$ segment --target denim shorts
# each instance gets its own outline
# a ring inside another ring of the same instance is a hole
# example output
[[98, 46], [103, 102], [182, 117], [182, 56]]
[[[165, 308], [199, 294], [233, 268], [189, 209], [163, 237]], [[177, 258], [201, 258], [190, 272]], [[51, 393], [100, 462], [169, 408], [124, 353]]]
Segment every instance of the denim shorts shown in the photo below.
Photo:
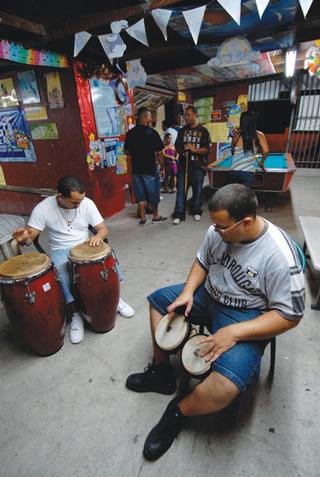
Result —
[[[270, 340], [264, 340], [262, 341], [243, 341], [238, 343], [233, 347], [221, 355], [211, 366], [212, 371], [216, 371], [229, 379], [238, 387], [240, 391], [243, 391], [258, 378], [260, 370], [261, 360], [265, 347]], [[194, 324], [207, 324], [210, 332], [215, 333], [221, 328], [239, 322], [251, 320], [262, 314], [261, 310], [254, 309], [240, 310], [222, 305], [213, 300], [202, 284], [196, 291], [193, 297], [193, 306], [189, 316], [190, 322]], [[167, 308], [181, 293], [184, 287], [184, 283], [160, 289], [147, 297], [150, 304], [162, 315], [167, 314]], [[183, 313], [184, 309], [176, 310]]]
[[154, 176], [143, 174], [145, 175], [139, 175], [133, 174], [133, 184], [134, 192], [138, 202], [143, 202], [147, 201], [151, 204], [158, 204], [160, 201], [160, 182], [159, 175]]

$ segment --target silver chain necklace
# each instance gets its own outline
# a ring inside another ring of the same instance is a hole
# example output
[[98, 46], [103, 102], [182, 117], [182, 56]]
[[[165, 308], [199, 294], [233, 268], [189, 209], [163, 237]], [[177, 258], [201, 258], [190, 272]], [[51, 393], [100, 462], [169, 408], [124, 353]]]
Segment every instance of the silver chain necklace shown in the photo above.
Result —
[[74, 221], [76, 217], [77, 213], [77, 208], [75, 208], [74, 215], [74, 217], [70, 220], [66, 219], [66, 218], [63, 214], [59, 205], [58, 204], [58, 209], [62, 217], [66, 223], [66, 224], [68, 231], [69, 232], [72, 228], [72, 224]]

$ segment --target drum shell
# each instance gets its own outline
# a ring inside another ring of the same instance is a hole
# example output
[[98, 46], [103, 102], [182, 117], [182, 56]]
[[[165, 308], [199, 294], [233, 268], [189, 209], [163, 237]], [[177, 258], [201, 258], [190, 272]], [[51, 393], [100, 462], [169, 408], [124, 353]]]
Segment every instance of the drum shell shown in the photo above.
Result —
[[[48, 356], [54, 354], [63, 346], [65, 329], [65, 309], [63, 293], [61, 286], [57, 279], [57, 273], [52, 264], [46, 270], [29, 278], [17, 279], [11, 279], [0, 277], [0, 286], [3, 303], [10, 321], [16, 330], [17, 334], [34, 353], [41, 356]], [[34, 302], [31, 301], [34, 295]]]
[[118, 307], [120, 292], [119, 279], [114, 256], [111, 254], [106, 257], [93, 261], [82, 261], [74, 260], [69, 256], [74, 293], [79, 303], [80, 308], [85, 314], [89, 316], [91, 326], [94, 331], [100, 333], [104, 333], [110, 331], [115, 325], [116, 316]]

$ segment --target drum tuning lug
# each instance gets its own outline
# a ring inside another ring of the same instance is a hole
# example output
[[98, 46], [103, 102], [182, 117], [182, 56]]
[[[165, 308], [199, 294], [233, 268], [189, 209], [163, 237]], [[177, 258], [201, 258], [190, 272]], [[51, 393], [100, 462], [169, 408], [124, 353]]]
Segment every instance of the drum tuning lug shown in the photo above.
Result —
[[100, 274], [103, 279], [106, 280], [108, 279], [108, 270], [106, 269], [104, 269], [100, 271]]
[[36, 293], [34, 290], [33, 292], [29, 292], [25, 293], [25, 297], [28, 303], [30, 304], [34, 304], [36, 300]]
[[76, 273], [73, 273], [72, 277], [73, 283], [74, 286], [79, 280], [80, 275]]
[[114, 272], [114, 273], [118, 273], [118, 270], [116, 265], [114, 265], [113, 264], [112, 269]]

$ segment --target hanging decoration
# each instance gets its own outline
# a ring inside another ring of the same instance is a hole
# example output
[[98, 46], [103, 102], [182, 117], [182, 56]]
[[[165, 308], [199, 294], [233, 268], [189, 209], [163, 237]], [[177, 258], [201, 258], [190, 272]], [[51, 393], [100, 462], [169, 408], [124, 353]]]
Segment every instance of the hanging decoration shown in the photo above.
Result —
[[229, 14], [240, 26], [241, 6], [241, 0], [218, 0], [218, 2]]
[[266, 8], [269, 2], [269, 0], [256, 0], [257, 7], [260, 19], [261, 19]]
[[216, 57], [208, 61], [207, 65], [214, 67], [226, 67], [238, 65], [247, 64], [260, 59], [261, 57], [261, 53], [253, 50], [250, 43], [246, 38], [239, 36], [227, 39], [220, 45]]
[[316, 75], [319, 80], [320, 78], [320, 40], [316, 40], [316, 45], [309, 48], [306, 54], [306, 58], [304, 64], [304, 69], [308, 69], [310, 76], [312, 76]]
[[55, 72], [46, 73], [45, 75], [47, 84], [47, 95], [50, 109], [59, 109], [64, 107], [64, 101], [63, 97], [61, 84], [59, 72], [55, 71]]
[[145, 86], [147, 79], [147, 75], [145, 70], [141, 63], [141, 59], [135, 59], [137, 60], [133, 60], [126, 63], [127, 69], [127, 82], [130, 89], [133, 89], [138, 86], [142, 87]]
[[152, 16], [157, 25], [161, 31], [164, 37], [164, 38], [166, 42], [168, 37], [167, 34], [167, 28], [172, 12], [171, 10], [161, 9], [156, 9], [151, 11]]
[[201, 6], [203, 7], [200, 7], [185, 11], [182, 12], [189, 29], [194, 41], [195, 45], [197, 45], [199, 35], [206, 6]]
[[82, 31], [75, 34], [74, 48], [74, 52], [73, 57], [76, 57], [88, 42], [92, 35], [89, 33], [85, 31]]
[[300, 1], [300, 5], [303, 12], [305, 19], [310, 8], [313, 1], [314, 0], [298, 0]]
[[125, 20], [121, 20], [117, 21], [111, 22], [111, 26], [110, 24], [111, 30], [112, 32], [118, 34], [123, 30], [128, 28], [128, 22]]
[[150, 47], [149, 46], [148, 40], [146, 35], [145, 24], [144, 19], [142, 19], [125, 30], [131, 37], [132, 37], [146, 46]]
[[115, 33], [110, 33], [112, 34], [99, 35], [98, 37], [105, 52], [107, 56], [110, 61], [115, 58], [119, 58], [123, 56], [124, 52], [126, 49], [126, 45], [119, 34]]
[[32, 65], [64, 68], [68, 68], [68, 64], [67, 57], [63, 54], [56, 53], [46, 50], [38, 50], [33, 48], [27, 49], [21, 44], [15, 43], [11, 41], [7, 40], [0, 40], [0, 59], [12, 61], [19, 63]]

